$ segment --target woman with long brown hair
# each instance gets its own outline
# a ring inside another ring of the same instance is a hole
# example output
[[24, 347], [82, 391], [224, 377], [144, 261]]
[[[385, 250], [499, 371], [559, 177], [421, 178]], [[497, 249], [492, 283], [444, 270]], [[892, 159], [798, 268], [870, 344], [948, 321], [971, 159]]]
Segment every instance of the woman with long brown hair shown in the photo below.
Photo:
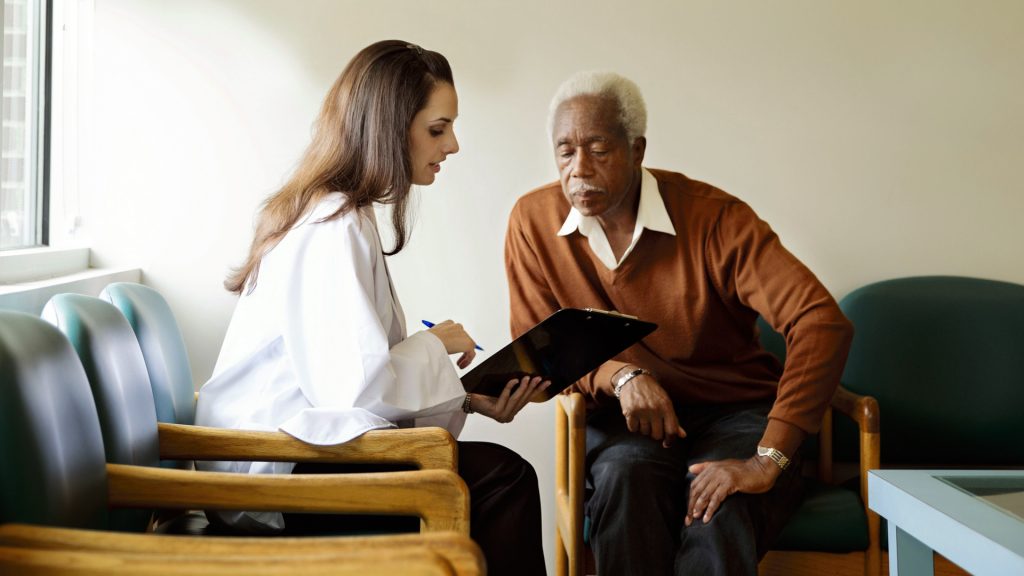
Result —
[[[533, 394], [548, 385], [537, 377], [510, 381], [499, 398], [465, 393], [448, 354], [459, 354], [457, 366], [464, 368], [474, 359], [474, 341], [457, 322], [447, 321], [409, 336], [384, 258], [403, 249], [408, 236], [406, 216], [411, 185], [431, 185], [445, 158], [459, 150], [453, 127], [459, 108], [450, 66], [443, 55], [398, 40], [378, 42], [360, 51], [345, 68], [325, 98], [310, 146], [289, 181], [263, 204], [247, 259], [225, 282], [227, 289], [240, 295], [212, 377], [200, 390], [196, 424], [238, 429], [281, 430], [312, 444], [338, 444], [378, 427], [437, 425], [458, 435], [468, 413], [478, 412], [501, 422], [511, 421]], [[459, 471], [470, 489], [472, 535], [484, 551], [492, 574], [543, 574], [544, 568], [540, 536], [540, 509], [536, 475], [528, 463], [509, 449], [489, 443], [459, 442]], [[325, 516], [317, 521], [274, 513], [238, 512], [212, 514], [212, 521], [243, 530], [301, 532], [305, 523], [342, 522]], [[292, 473], [294, 463], [221, 462], [204, 464], [207, 469], [245, 473]], [[391, 205], [394, 246], [385, 251], [379, 236], [373, 206]], [[328, 466], [304, 465], [301, 472], [330, 471]]]

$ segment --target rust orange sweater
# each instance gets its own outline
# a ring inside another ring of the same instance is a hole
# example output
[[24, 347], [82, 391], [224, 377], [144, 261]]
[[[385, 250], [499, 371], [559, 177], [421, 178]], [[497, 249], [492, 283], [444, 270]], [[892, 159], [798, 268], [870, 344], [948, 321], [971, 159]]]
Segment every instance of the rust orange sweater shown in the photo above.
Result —
[[[512, 334], [518, 336], [560, 307], [589, 307], [618, 311], [660, 324], [655, 332], [575, 384], [596, 403], [613, 401], [611, 376], [627, 363], [650, 369], [675, 402], [697, 404], [775, 399], [762, 443], [792, 455], [807, 434], [816, 432], [840, 377], [852, 337], [852, 327], [826, 289], [808, 268], [783, 247], [776, 234], [742, 201], [714, 187], [673, 172], [651, 170], [677, 235], [644, 230], [632, 253], [614, 270], [608, 270], [591, 251], [587, 239], [577, 231], [567, 236], [556, 235], [571, 209], [557, 181], [520, 197], [511, 214], [506, 241], [506, 263], [510, 292]], [[786, 338], [787, 356], [784, 368], [760, 346], [755, 323], [758, 314]]]

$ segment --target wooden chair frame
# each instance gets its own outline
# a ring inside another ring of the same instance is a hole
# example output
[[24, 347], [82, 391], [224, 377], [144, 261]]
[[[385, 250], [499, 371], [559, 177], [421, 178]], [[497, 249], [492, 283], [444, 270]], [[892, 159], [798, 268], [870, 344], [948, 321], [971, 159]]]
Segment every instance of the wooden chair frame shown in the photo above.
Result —
[[284, 576], [299, 573], [310, 576], [350, 576], [406, 574], [417, 576], [443, 576], [460, 574], [444, 556], [424, 546], [405, 545], [386, 550], [338, 552], [301, 556], [268, 556], [256, 557], [232, 555], [215, 557], [201, 557], [185, 553], [177, 554], [143, 554], [124, 552], [0, 547], [0, 571], [24, 575], [47, 576], [96, 576], [119, 575], [217, 576], [226, 575]]
[[[442, 471], [457, 475], [457, 445], [452, 435], [442, 428], [433, 427], [368, 431], [359, 437], [343, 444], [335, 445], [312, 445], [282, 432], [249, 431], [167, 423], [158, 423], [159, 456], [161, 460], [314, 462], [321, 463], [375, 463], [412, 465], [421, 471]], [[469, 535], [469, 516], [468, 499], [464, 506], [458, 494], [455, 501], [444, 502], [445, 495], [438, 493], [440, 500], [432, 504], [431, 514], [446, 508], [461, 517], [448, 528]], [[426, 516], [421, 516], [421, 531], [433, 531]], [[376, 474], [375, 477], [387, 478], [387, 474]], [[306, 478], [322, 475], [301, 475]], [[391, 498], [385, 491], [383, 498]]]
[[291, 462], [354, 463], [399, 463], [412, 465], [423, 470], [444, 470], [457, 472], [457, 445], [451, 434], [441, 428], [430, 427], [406, 429], [372, 430], [344, 444], [334, 445], [315, 445], [306, 443], [282, 432], [259, 432], [166, 423], [158, 423], [159, 445], [159, 457], [164, 460], [286, 461]]
[[[572, 393], [556, 397], [555, 496], [556, 526], [555, 565], [558, 576], [582, 576], [585, 554], [583, 542], [584, 498], [586, 441], [586, 405], [581, 393]], [[867, 470], [880, 468], [879, 411], [877, 401], [871, 397], [858, 395], [840, 386], [832, 398], [830, 409], [826, 411], [819, 436], [818, 476], [825, 483], [833, 483], [832, 440], [833, 411], [838, 411], [852, 419], [859, 428], [859, 450], [860, 494], [867, 518], [869, 545], [864, 554], [864, 573], [868, 576], [879, 576], [882, 567], [879, 534], [879, 516], [867, 507], [868, 498]]]
[[[445, 559], [458, 575], [482, 575], [487, 572], [481, 550], [466, 535], [453, 532], [347, 537], [281, 537], [263, 538], [201, 537], [120, 533], [14, 524], [0, 525], [0, 547], [61, 551], [169, 556], [173, 559], [182, 556], [205, 558], [235, 557], [248, 565], [257, 564], [268, 558], [335, 558], [335, 562], [344, 565], [355, 564], [373, 574], [405, 573], [404, 569], [390, 572], [365, 562], [354, 562], [353, 554], [370, 553], [377, 562], [402, 550], [425, 548]], [[291, 573], [298, 571], [293, 564], [292, 569]]]

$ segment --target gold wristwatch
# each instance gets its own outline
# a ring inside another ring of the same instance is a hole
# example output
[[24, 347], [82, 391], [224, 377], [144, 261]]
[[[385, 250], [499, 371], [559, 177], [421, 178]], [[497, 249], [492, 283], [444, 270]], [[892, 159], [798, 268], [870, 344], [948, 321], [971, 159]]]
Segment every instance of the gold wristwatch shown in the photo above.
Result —
[[780, 451], [776, 449], [759, 445], [757, 448], [757, 456], [766, 456], [778, 465], [781, 470], [785, 470], [790, 464], [790, 460]]

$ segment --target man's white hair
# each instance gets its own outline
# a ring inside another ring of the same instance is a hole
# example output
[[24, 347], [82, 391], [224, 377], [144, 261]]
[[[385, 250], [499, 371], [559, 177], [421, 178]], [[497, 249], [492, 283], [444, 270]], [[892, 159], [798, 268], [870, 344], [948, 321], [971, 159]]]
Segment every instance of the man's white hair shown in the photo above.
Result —
[[574, 74], [560, 85], [550, 104], [548, 118], [548, 134], [553, 135], [555, 115], [558, 109], [564, 102], [580, 96], [597, 96], [609, 98], [617, 103], [619, 110], [619, 119], [630, 143], [639, 137], [645, 136], [647, 119], [646, 107], [638, 86], [631, 80], [615, 73], [588, 71]]

